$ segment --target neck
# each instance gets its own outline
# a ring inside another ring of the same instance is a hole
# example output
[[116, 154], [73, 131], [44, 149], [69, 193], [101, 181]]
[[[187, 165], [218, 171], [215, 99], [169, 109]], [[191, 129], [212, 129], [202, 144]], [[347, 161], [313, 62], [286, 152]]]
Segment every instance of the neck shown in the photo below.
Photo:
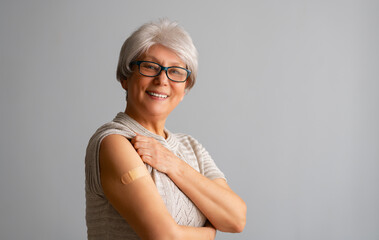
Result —
[[139, 114], [138, 112], [126, 107], [125, 112], [125, 113], [136, 121], [149, 131], [153, 133], [161, 136], [165, 138], [166, 138], [166, 133], [165, 135], [164, 129], [166, 118], [158, 116], [144, 116], [143, 114]]

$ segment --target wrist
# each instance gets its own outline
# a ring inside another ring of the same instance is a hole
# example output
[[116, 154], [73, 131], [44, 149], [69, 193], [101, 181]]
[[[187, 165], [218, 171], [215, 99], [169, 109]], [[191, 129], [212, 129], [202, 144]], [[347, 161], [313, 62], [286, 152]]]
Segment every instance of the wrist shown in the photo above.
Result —
[[206, 228], [207, 228], [210, 234], [211, 239], [214, 239], [216, 235], [217, 230], [215, 228], [208, 220], [207, 221], [204, 226]]
[[181, 174], [183, 170], [183, 163], [184, 163], [182, 159], [181, 159], [175, 155], [174, 154], [171, 160], [171, 167], [167, 170], [166, 174], [171, 178], [176, 176], [181, 175]]

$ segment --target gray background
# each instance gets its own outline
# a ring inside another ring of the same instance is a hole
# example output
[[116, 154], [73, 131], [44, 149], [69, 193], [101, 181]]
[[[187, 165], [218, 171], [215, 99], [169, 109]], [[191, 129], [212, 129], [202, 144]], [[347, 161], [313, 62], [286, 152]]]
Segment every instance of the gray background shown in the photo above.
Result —
[[379, 78], [379, 1], [373, 1], [187, 1], [28, 1], [2, 0], [0, 4], [0, 108], [1, 112], [0, 139], [0, 239], [85, 239], [84, 156], [88, 140], [97, 127], [113, 118], [117, 112], [125, 110], [124, 93], [114, 76], [120, 47], [127, 36], [141, 24], [165, 16], [180, 23], [191, 35], [200, 53], [200, 68], [197, 84], [173, 113], [166, 126], [172, 131], [189, 133], [203, 143], [227, 176], [230, 185], [248, 204], [248, 218], [246, 228], [242, 234], [218, 233], [217, 239], [271, 239], [310, 239], [354, 239], [379, 240]]

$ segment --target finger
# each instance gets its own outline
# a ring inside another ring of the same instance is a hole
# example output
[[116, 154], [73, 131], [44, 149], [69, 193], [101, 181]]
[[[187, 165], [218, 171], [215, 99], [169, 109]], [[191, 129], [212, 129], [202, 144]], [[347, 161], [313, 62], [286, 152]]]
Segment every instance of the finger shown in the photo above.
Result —
[[148, 142], [152, 141], [152, 138], [145, 136], [141, 135], [137, 135], [133, 138], [134, 140], [134, 142]]
[[145, 136], [136, 133], [136, 135], [131, 139], [131, 143], [133, 144], [139, 141], [143, 141], [144, 137]]
[[153, 159], [149, 156], [147, 156], [143, 155], [145, 156], [141, 156], [141, 158], [143, 162], [148, 164], [151, 165], [151, 160]]
[[132, 137], [130, 141], [134, 146], [134, 144], [136, 141], [135, 137], [136, 137], [135, 135], [133, 138]]
[[134, 143], [133, 144], [134, 148], [137, 149], [146, 148], [150, 148], [150, 144], [146, 142], [143, 142], [139, 141]]
[[143, 156], [148, 156], [152, 157], [152, 155], [149, 149], [143, 148], [139, 148], [141, 149], [136, 149], [137, 153], [142, 157]]

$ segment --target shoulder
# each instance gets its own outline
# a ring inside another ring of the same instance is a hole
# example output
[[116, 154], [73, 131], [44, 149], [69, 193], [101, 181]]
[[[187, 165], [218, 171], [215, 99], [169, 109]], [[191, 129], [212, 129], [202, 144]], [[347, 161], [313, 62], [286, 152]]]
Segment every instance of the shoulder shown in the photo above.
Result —
[[101, 142], [101, 147], [104, 148], [115, 148], [126, 145], [131, 146], [131, 144], [129, 140], [124, 136], [119, 134], [108, 134], [110, 135], [106, 135]]
[[[115, 147], [117, 148], [124, 144], [124, 145], [128, 145], [128, 141], [127, 138], [131, 138], [134, 133], [122, 126], [118, 123], [113, 122], [109, 122], [99, 127], [96, 131], [91, 137], [87, 145], [85, 161], [86, 165], [90, 166], [94, 165], [98, 165], [100, 150], [104, 148], [104, 147], [112, 149], [112, 144], [116, 143]], [[102, 142], [106, 139], [105, 143]]]
[[126, 126], [116, 122], [113, 121], [111, 122], [106, 123], [99, 127], [93, 135], [92, 138], [96, 138], [99, 137], [103, 138], [108, 135], [113, 134], [117, 134], [127, 136], [133, 133], [130, 129], [126, 127]]
[[121, 135], [116, 134], [112, 134], [105, 137], [101, 143], [99, 153], [100, 172], [102, 180], [107, 179], [120, 180], [117, 178], [113, 178], [116, 176], [120, 176], [128, 170], [126, 169], [132, 169], [138, 166], [143, 163], [141, 159], [128, 139]]
[[100, 144], [99, 155], [100, 153], [100, 159], [104, 158], [108, 159], [112, 159], [119, 160], [123, 159], [131, 153], [135, 152], [134, 148], [130, 142], [125, 136], [117, 134], [111, 134], [104, 137]]
[[184, 146], [187, 150], [189, 150], [193, 151], [198, 154], [203, 152], [204, 151], [204, 147], [203, 146], [197, 139], [190, 135], [182, 133], [174, 133], [175, 137], [180, 144], [180, 145]]
[[[126, 131], [121, 128], [120, 124], [115, 123], [111, 122], [103, 125], [99, 128], [96, 131], [91, 137], [89, 141], [86, 149], [85, 158], [85, 163], [86, 183], [88, 187], [89, 191], [102, 195], [103, 195], [103, 190], [101, 185], [100, 172], [100, 163], [102, 163], [102, 167], [104, 167], [104, 163], [114, 164], [114, 167], [125, 160], [124, 155], [137, 157], [133, 153], [134, 149], [133, 148], [127, 139], [128, 136]], [[105, 159], [107, 161], [101, 161]]]
[[173, 134], [177, 141], [179, 141], [181, 143], [187, 143], [192, 145], [196, 145], [201, 144], [192, 136], [187, 134], [181, 133], [177, 133]]
[[133, 136], [134, 132], [125, 126], [119, 123], [113, 121], [104, 124], [97, 129], [94, 134], [90, 138], [88, 146], [90, 146], [95, 147], [99, 145], [105, 137], [109, 135], [116, 134], [121, 135], [127, 138], [131, 138]]

